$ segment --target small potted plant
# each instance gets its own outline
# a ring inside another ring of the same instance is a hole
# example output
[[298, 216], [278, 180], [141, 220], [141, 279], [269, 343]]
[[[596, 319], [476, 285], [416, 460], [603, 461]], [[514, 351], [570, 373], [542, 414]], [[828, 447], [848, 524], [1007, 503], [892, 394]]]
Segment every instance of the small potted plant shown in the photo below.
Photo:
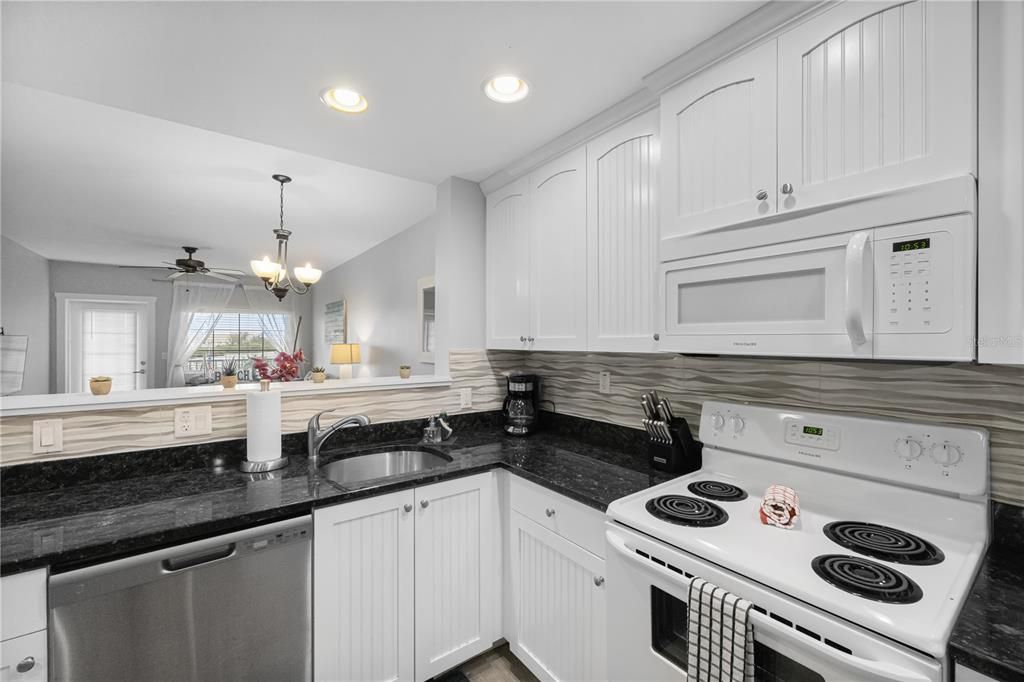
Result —
[[220, 382], [224, 389], [232, 389], [236, 388], [238, 380], [237, 372], [236, 359], [233, 358], [225, 361], [222, 365]]
[[410, 378], [411, 374], [411, 366], [403, 364], [399, 366], [399, 372], [400, 378], [405, 379]]
[[90, 378], [89, 383], [90, 391], [95, 395], [106, 395], [110, 393], [112, 386], [112, 378], [108, 376], [95, 376]]
[[326, 378], [326, 372], [325, 368], [321, 367], [313, 367], [311, 371], [312, 379], [313, 382], [318, 384], [324, 382]]

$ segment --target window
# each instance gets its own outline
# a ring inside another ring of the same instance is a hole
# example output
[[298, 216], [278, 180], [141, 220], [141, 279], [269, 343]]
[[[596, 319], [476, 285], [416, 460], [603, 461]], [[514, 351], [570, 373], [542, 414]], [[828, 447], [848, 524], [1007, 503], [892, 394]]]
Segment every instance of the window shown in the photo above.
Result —
[[[281, 313], [264, 314], [227, 312], [220, 315], [212, 331], [186, 363], [184, 370], [186, 383], [191, 385], [213, 383], [219, 380], [224, 362], [234, 359], [239, 382], [258, 381], [258, 375], [253, 371], [252, 360], [257, 356], [272, 361], [279, 351], [272, 338], [280, 338], [289, 326], [289, 315]], [[189, 333], [210, 324], [211, 318], [217, 318], [218, 313], [196, 313], [191, 321]]]

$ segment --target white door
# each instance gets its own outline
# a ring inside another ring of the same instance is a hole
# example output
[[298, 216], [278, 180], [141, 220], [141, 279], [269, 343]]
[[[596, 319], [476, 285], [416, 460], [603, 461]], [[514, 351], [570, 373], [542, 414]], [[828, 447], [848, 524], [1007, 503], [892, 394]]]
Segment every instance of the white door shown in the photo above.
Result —
[[447, 481], [415, 489], [415, 568], [416, 680], [426, 680], [491, 648], [501, 636], [501, 605], [500, 523], [495, 480], [492, 471], [484, 474]]
[[530, 175], [531, 237], [530, 241], [531, 319], [530, 348], [540, 350], [586, 350], [587, 321], [586, 150], [581, 147], [546, 165]]
[[0, 645], [0, 682], [44, 682], [47, 678], [47, 633], [45, 630], [3, 641]]
[[486, 299], [487, 347], [491, 349], [523, 349], [527, 347], [527, 338], [530, 334], [529, 305], [529, 248], [529, 189], [527, 179], [521, 179], [488, 195], [486, 203]]
[[897, 1], [882, 2], [844, 2], [785, 33], [779, 40], [779, 154], [780, 212], [804, 208], [975, 172], [976, 136], [976, 4], [971, 2]]
[[64, 371], [58, 373], [64, 384], [61, 388], [66, 392], [74, 393], [88, 391], [90, 378], [96, 376], [108, 376], [112, 378], [112, 391], [144, 389], [153, 386], [154, 311], [155, 299], [151, 297], [76, 297], [58, 293], [58, 313], [63, 331], [63, 350], [61, 357]]
[[398, 680], [412, 681], [414, 677], [413, 569], [414, 491], [407, 490], [317, 510], [314, 514], [314, 679], [322, 681], [352, 680], [371, 681]]
[[587, 143], [587, 157], [588, 351], [655, 351], [658, 345], [655, 339], [655, 274], [657, 259], [657, 209], [655, 195], [657, 188], [656, 172], [659, 162], [658, 126], [659, 116], [656, 110], [637, 117]]
[[[774, 213], [776, 209], [776, 42], [772, 41], [695, 76], [661, 96], [662, 167], [661, 172], [661, 235], [664, 247], [677, 239]], [[676, 251], [662, 254], [662, 260], [684, 257], [687, 253]]]
[[514, 618], [514, 632], [510, 642], [511, 651], [541, 680], [596, 681], [607, 679], [606, 628], [604, 561], [596, 556], [514, 511], [510, 515], [510, 540]]

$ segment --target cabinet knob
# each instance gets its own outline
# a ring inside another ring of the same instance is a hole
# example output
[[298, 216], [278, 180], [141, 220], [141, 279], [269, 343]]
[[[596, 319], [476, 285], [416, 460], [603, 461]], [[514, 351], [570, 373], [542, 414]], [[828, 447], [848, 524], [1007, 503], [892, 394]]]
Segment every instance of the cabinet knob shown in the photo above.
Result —
[[555, 510], [551, 508], [548, 508], [544, 510], [547, 517], [553, 517], [555, 514]]
[[789, 195], [794, 192], [794, 186], [790, 183], [784, 183], [781, 187], [781, 192], [784, 194]]
[[535, 339], [535, 337], [529, 336], [531, 337], [527, 337], [528, 342], [533, 343]]
[[768, 194], [766, 190], [762, 189], [757, 192], [756, 197], [757, 201], [764, 201], [768, 198]]
[[606, 579], [602, 576], [595, 576], [593, 580], [595, 586], [600, 587], [604, 584], [605, 580]]
[[425, 509], [430, 505], [429, 500], [425, 499], [422, 499], [420, 503], [421, 507]]
[[524, 336], [521, 336], [520, 339], [521, 343], [525, 343], [527, 340], [528, 339]]
[[33, 656], [28, 656], [19, 662], [16, 667], [16, 671], [19, 673], [24, 673], [29, 671], [33, 669], [35, 665], [35, 660]]
[[404, 507], [404, 511], [407, 512], [411, 512], [413, 508], [413, 504], [405, 504]]
[[655, 341], [659, 341], [660, 339], [660, 335], [659, 333], [655, 333], [653, 336], [653, 338]]

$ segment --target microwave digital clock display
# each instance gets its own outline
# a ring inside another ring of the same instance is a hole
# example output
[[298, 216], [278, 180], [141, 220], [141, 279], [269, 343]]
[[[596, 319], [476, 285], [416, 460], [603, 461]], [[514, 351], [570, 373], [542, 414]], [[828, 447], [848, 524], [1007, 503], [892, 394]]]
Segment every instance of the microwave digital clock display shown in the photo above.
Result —
[[930, 247], [930, 238], [923, 238], [923, 239], [895, 242], [892, 244], [892, 252], [900, 252], [927, 249]]

